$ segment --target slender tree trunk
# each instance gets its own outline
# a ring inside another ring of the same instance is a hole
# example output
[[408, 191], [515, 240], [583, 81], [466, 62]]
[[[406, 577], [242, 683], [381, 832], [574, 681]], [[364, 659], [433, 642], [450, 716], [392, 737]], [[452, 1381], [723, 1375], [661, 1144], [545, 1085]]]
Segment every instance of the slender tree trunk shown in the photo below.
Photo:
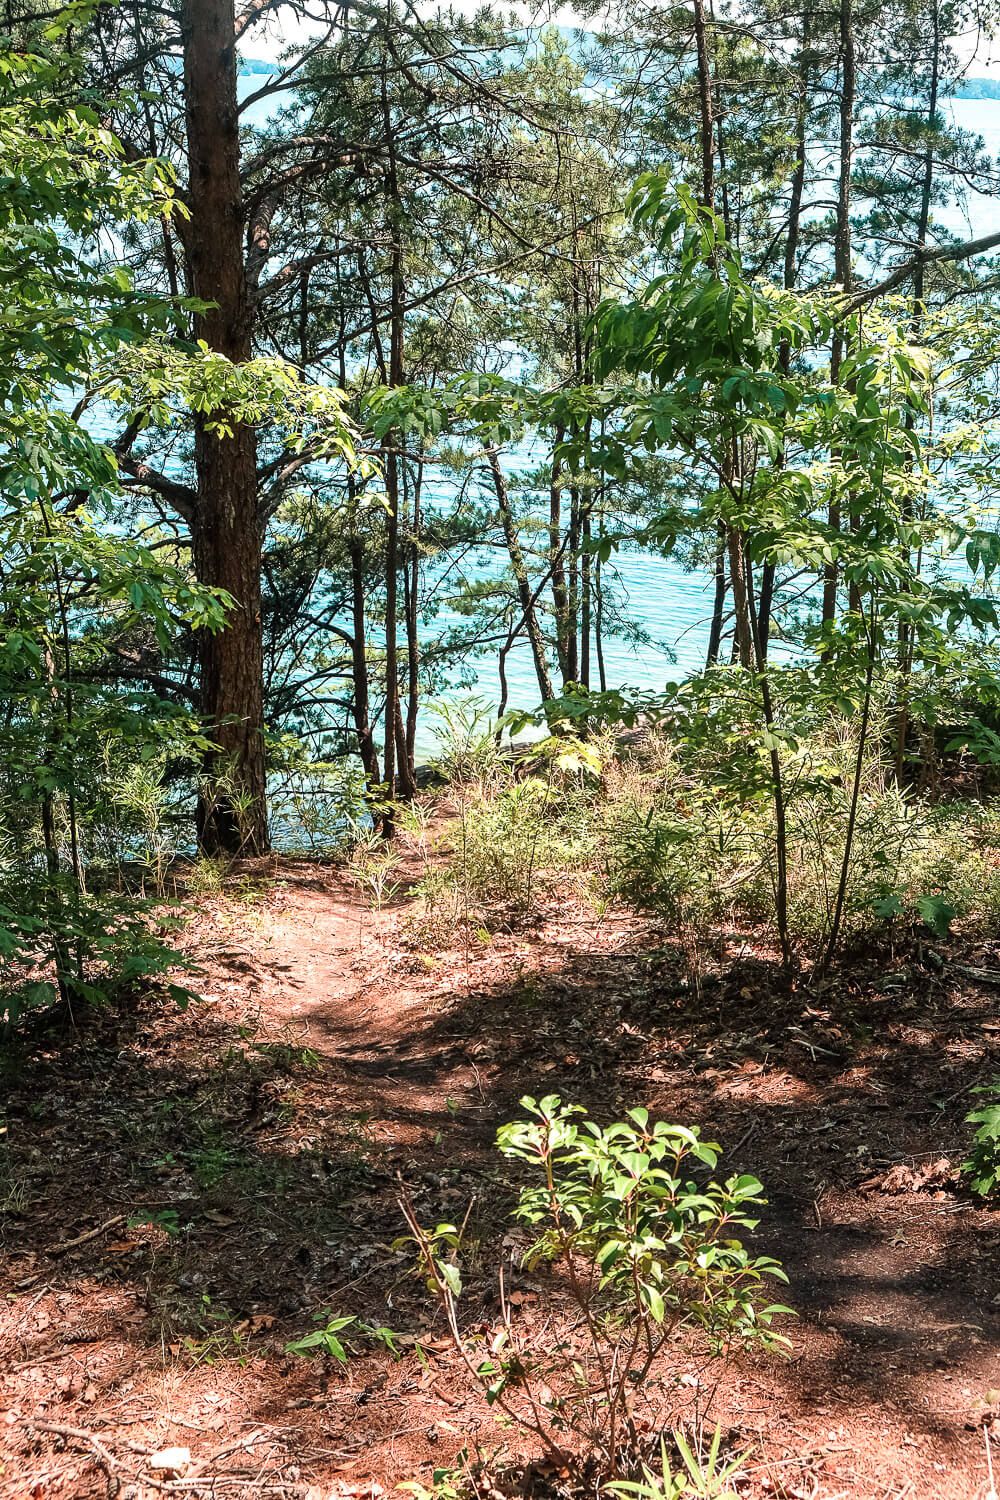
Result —
[[[386, 486], [388, 509], [386, 568], [386, 691], [384, 769], [388, 797], [412, 798], [415, 788], [406, 753], [406, 740], [400, 703], [397, 628], [398, 578], [400, 563], [400, 461], [396, 449], [402, 438], [398, 432], [390, 432], [386, 439]], [[404, 309], [405, 293], [402, 252], [402, 213], [397, 172], [395, 133], [388, 100], [387, 61], [384, 54], [381, 81], [382, 106], [387, 152], [386, 192], [387, 218], [391, 239], [389, 340], [388, 384], [394, 388], [404, 385]], [[391, 832], [391, 820], [386, 822], [386, 832]]]
[[729, 567], [733, 593], [735, 645], [736, 657], [743, 667], [750, 667], [753, 662], [753, 646], [750, 621], [752, 583], [749, 577], [744, 545], [740, 533], [731, 528], [728, 533], [728, 547]]
[[717, 534], [714, 569], [714, 595], [706, 662], [707, 668], [716, 665], [719, 659], [725, 610], [725, 604], [728, 584], [726, 564], [727, 546], [727, 537], [725, 525], [720, 521], [717, 526]]
[[754, 656], [761, 699], [762, 720], [770, 738], [768, 754], [775, 822], [775, 902], [776, 918], [783, 968], [790, 970], [794, 956], [789, 923], [788, 844], [787, 811], [783, 773], [777, 739], [774, 732], [777, 726], [777, 718], [771, 693], [770, 680], [759, 623], [751, 592], [748, 596], [748, 623], [754, 650]]
[[580, 682], [584, 689], [589, 690], [591, 683], [592, 588], [590, 547], [591, 537], [591, 513], [589, 503], [582, 511], [581, 530], [582, 545], [580, 575]]
[[410, 508], [410, 543], [407, 582], [407, 703], [405, 745], [408, 774], [415, 786], [415, 745], [420, 696], [419, 669], [419, 531], [421, 520], [421, 496], [423, 473], [423, 459], [417, 463], [413, 481], [412, 504]]
[[[398, 475], [397, 458], [391, 446], [395, 438], [390, 433], [383, 443], [388, 515], [385, 567], [385, 692], [383, 770], [386, 795], [391, 801], [396, 796], [396, 721], [398, 713], [398, 665], [396, 624], [398, 569]], [[384, 829], [388, 834], [392, 831], [390, 821]]]
[[[365, 606], [365, 570], [366, 550], [364, 542], [358, 531], [358, 493], [356, 480], [352, 472], [347, 475], [347, 489], [350, 532], [348, 546], [350, 562], [352, 628], [351, 637], [352, 669], [352, 710], [358, 742], [358, 751], [364, 771], [367, 790], [370, 796], [377, 793], [380, 780], [379, 762], [371, 719], [370, 698], [370, 673], [367, 643], [367, 626]], [[342, 391], [347, 389], [345, 321], [342, 307], [339, 352], [339, 384]], [[302, 352], [303, 367], [308, 363], [308, 349], [303, 337]]]
[[[715, 590], [706, 665], [714, 665], [720, 653], [727, 587], [726, 559], [728, 555], [728, 582], [732, 586], [735, 617], [733, 657], [745, 666], [751, 665], [753, 659], [747, 595], [752, 582], [748, 577], [743, 536], [721, 518], [718, 527], [715, 573]], [[704, 206], [715, 211], [715, 167], [716, 129], [713, 68], [704, 0], [693, 0], [699, 95], [702, 180], [702, 199]], [[718, 270], [718, 257], [713, 253], [712, 265]], [[728, 201], [726, 207], [726, 228], [728, 233]]]
[[[841, 84], [840, 92], [839, 176], [834, 247], [834, 280], [847, 293], [852, 287], [852, 266], [851, 215], [856, 71], [852, 0], [839, 0], [839, 37]], [[836, 557], [824, 570], [822, 617], [823, 623], [832, 624], [836, 617], [839, 573]], [[844, 354], [844, 339], [839, 323], [833, 337], [831, 353], [831, 381], [837, 383]], [[840, 532], [842, 521], [839, 499], [834, 489], [829, 506], [828, 523], [832, 533]], [[856, 610], [860, 603], [856, 588], [852, 585], [850, 603], [851, 610]]]
[[694, 27], [697, 61], [700, 119], [700, 139], [702, 182], [702, 203], [709, 209], [714, 208], [715, 191], [714, 176], [715, 155], [713, 117], [712, 78], [704, 0], [693, 0]]
[[[807, 7], [803, 14], [795, 130], [795, 161], [790, 187], [788, 224], [783, 263], [783, 285], [786, 290], [793, 290], [797, 280], [801, 218], [807, 160], [807, 133], [811, 59], [811, 14]], [[772, 560], [762, 567], [758, 615], [759, 646], [765, 660], [768, 654], [777, 568]], [[791, 348], [788, 340], [782, 340], [779, 350], [779, 366], [784, 376], [789, 376], [791, 364]]]
[[567, 551], [569, 555], [568, 585], [566, 603], [567, 669], [569, 680], [576, 683], [580, 680], [579, 665], [579, 573], [581, 530], [581, 508], [579, 487], [575, 485], [569, 489], [570, 507]]
[[553, 453], [549, 501], [549, 548], [558, 663], [563, 686], [571, 681], [568, 622], [568, 598], [565, 569], [562, 558], [562, 533], [561, 510], [562, 479], [560, 461], [555, 452], [564, 439], [564, 429], [557, 427], [553, 436]]
[[[811, 71], [811, 13], [807, 6], [803, 14], [796, 110], [795, 139], [795, 162], [790, 186], [788, 228], [785, 246], [783, 270], [783, 284], [786, 289], [792, 289], [796, 285], [802, 208], [807, 162], [807, 136], [809, 95]], [[787, 365], [790, 351], [783, 344], [783, 362]]]
[[604, 650], [604, 593], [602, 571], [603, 564], [598, 557], [595, 568], [594, 591], [594, 640], [598, 674], [599, 689], [603, 693], [608, 691], [608, 683]]
[[[236, 424], [231, 437], [212, 433], [203, 417], [195, 417], [195, 450], [198, 498], [192, 531], [192, 554], [198, 582], [227, 591], [234, 601], [222, 631], [202, 633], [199, 643], [202, 711], [216, 747], [206, 758], [204, 786], [198, 808], [199, 841], [206, 851], [253, 855], [269, 849], [264, 741], [261, 606], [262, 534], [258, 515], [256, 435], [252, 427]], [[194, 316], [195, 337], [236, 363], [251, 356], [250, 316], [243, 247], [244, 219], [241, 190], [233, 0], [182, 0], [182, 30], [187, 121], [189, 219], [186, 248], [191, 292], [213, 305]]]
[[540, 627], [508, 490], [497, 450], [491, 447], [485, 450], [496, 494], [505, 541], [515, 581], [525, 629], [531, 649], [537, 683], [543, 702], [551, 700], [554, 696], [544, 639]]
[[380, 780], [379, 764], [370, 717], [370, 692], [364, 598], [365, 575], [364, 564], [364, 543], [355, 534], [348, 543], [351, 567], [353, 714], [358, 741], [359, 753], [369, 791], [374, 791]]
[[[702, 203], [709, 208], [714, 208], [714, 139], [712, 83], [705, 12], [703, 0], [694, 0], [694, 19], [699, 91], [701, 163], [702, 171]], [[711, 667], [718, 661], [721, 645], [727, 587], [726, 555], [727, 549], [727, 531], [725, 525], [719, 521], [714, 574], [715, 587], [706, 665]]]
[[[901, 619], [898, 628], [898, 663], [901, 681], [900, 695], [895, 724], [895, 773], [898, 782], [902, 780], [905, 762], [907, 734], [909, 729], [908, 680], [912, 667], [912, 630], [906, 621]], [[916, 248], [918, 252], [926, 250], [929, 225], [935, 161], [933, 142], [931, 138], [924, 157], [916, 233]], [[932, 28], [932, 49], [927, 111], [928, 132], [933, 132], [937, 113], [940, 81], [941, 26], [938, 0], [931, 0]], [[919, 343], [925, 311], [924, 293], [925, 279], [925, 262], [919, 258], [914, 273], [911, 327], [914, 343]], [[906, 518], [912, 519], [912, 504], [906, 499]], [[914, 424], [912, 416], [908, 416], [907, 425], [911, 430]]]

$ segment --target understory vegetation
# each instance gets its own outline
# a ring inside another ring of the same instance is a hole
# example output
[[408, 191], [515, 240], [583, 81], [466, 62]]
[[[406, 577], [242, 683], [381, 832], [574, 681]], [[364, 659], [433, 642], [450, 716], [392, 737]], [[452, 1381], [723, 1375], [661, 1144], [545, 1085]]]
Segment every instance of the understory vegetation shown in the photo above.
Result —
[[[686, 745], [676, 733], [650, 726], [624, 743], [608, 733], [579, 742], [567, 736], [536, 742], [512, 759], [484, 735], [475, 752], [444, 757], [454, 779], [437, 797], [432, 821], [401, 829], [402, 843], [436, 855], [415, 888], [416, 908], [408, 918], [415, 934], [446, 941], [461, 927], [488, 932], [510, 923], [528, 929], [555, 896], [599, 914], [611, 900], [656, 916], [699, 972], [702, 954], [714, 957], [750, 941], [777, 956], [774, 915], [779, 864], [778, 833], [772, 802], [759, 786], [760, 770], [735, 734], [711, 771], [703, 740]], [[860, 760], [857, 796], [851, 795], [859, 762], [857, 729], [846, 721], [830, 726], [782, 757], [791, 792], [783, 813], [791, 949], [806, 969], [818, 969], [829, 947], [849, 829], [852, 843], [841, 923], [843, 941], [934, 945], [957, 924], [967, 931], [991, 931], [1000, 909], [1000, 820], [994, 800], [978, 794], [978, 767], [964, 775], [960, 760], [949, 769], [962, 792], [942, 797], [900, 787], [879, 752], [877, 733]], [[391, 852], [384, 856], [387, 872], [397, 865]]]

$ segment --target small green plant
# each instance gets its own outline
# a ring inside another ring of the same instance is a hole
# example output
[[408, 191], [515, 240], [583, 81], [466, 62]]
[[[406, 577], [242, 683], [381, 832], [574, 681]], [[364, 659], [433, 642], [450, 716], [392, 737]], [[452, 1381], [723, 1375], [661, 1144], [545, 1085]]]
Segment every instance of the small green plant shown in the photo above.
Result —
[[[958, 913], [956, 908], [950, 904], [940, 895], [921, 895], [912, 902], [912, 910], [934, 936], [943, 941], [950, 935], [951, 925]], [[907, 906], [903, 898], [894, 893], [875, 901], [872, 908], [876, 916], [890, 920], [906, 914]]]
[[334, 1316], [328, 1308], [314, 1314], [314, 1321], [321, 1325], [300, 1339], [285, 1344], [285, 1352], [300, 1357], [328, 1356], [345, 1365], [352, 1354], [351, 1340], [342, 1336], [348, 1328], [354, 1330], [354, 1337], [363, 1337], [381, 1346], [396, 1358], [401, 1357], [402, 1352], [399, 1342], [399, 1335], [388, 1327], [363, 1321], [352, 1315]]
[[721, 1458], [721, 1429], [716, 1426], [706, 1454], [698, 1456], [679, 1429], [673, 1432], [672, 1439], [683, 1464], [683, 1470], [672, 1469], [665, 1439], [661, 1437], [659, 1468], [653, 1469], [644, 1463], [641, 1479], [612, 1481], [605, 1488], [619, 1500], [717, 1500], [737, 1494], [729, 1482], [745, 1467], [746, 1455], [740, 1454], [730, 1460]]
[[454, 1468], [436, 1468], [433, 1472], [430, 1487], [416, 1480], [409, 1481], [399, 1484], [397, 1488], [414, 1496], [414, 1500], [459, 1500], [470, 1493], [472, 1486], [470, 1485], [466, 1453], [464, 1449]]
[[445, 1313], [450, 1335], [469, 1373], [501, 1416], [539, 1440], [551, 1458], [587, 1487], [641, 1477], [650, 1434], [663, 1433], [665, 1415], [676, 1394], [675, 1378], [659, 1358], [682, 1329], [700, 1340], [715, 1357], [734, 1345], [774, 1351], [788, 1345], [772, 1322], [789, 1309], [763, 1296], [768, 1279], [787, 1280], [780, 1265], [769, 1256], [752, 1257], [735, 1233], [757, 1226], [751, 1211], [763, 1202], [761, 1184], [750, 1175], [700, 1181], [688, 1174], [714, 1170], [720, 1150], [687, 1127], [651, 1121], [646, 1109], [632, 1109], [624, 1120], [603, 1129], [580, 1108], [552, 1096], [520, 1101], [527, 1115], [501, 1128], [497, 1144], [504, 1157], [530, 1166], [534, 1179], [521, 1189], [514, 1217], [532, 1234], [519, 1262], [529, 1273], [548, 1266], [574, 1303], [574, 1316], [560, 1329], [546, 1324], [544, 1339], [524, 1324], [506, 1291], [508, 1272], [499, 1266], [500, 1324], [483, 1336], [468, 1335], [459, 1325], [456, 1308], [463, 1291], [460, 1230], [450, 1223], [424, 1230], [407, 1198], [400, 1202], [426, 1283]]
[[171, 1208], [165, 1208], [146, 1212], [140, 1212], [129, 1217], [127, 1221], [127, 1228], [151, 1227], [160, 1230], [170, 1237], [174, 1237], [180, 1234], [180, 1221], [178, 1211]]
[[394, 877], [398, 875], [399, 863], [395, 849], [387, 845], [380, 835], [373, 831], [356, 842], [351, 867], [351, 875], [357, 886], [365, 895], [372, 910], [379, 913], [394, 898], [400, 887], [400, 881]]
[[215, 1302], [209, 1293], [183, 1294], [174, 1286], [159, 1299], [160, 1335], [165, 1349], [176, 1359], [182, 1360], [192, 1365], [213, 1365], [220, 1361], [236, 1360], [240, 1365], [245, 1364], [249, 1354], [251, 1330], [248, 1320], [240, 1319], [225, 1305]]
[[16, 1217], [25, 1214], [31, 1201], [31, 1195], [27, 1179], [18, 1173], [8, 1151], [2, 1151], [0, 1155], [0, 1222], [5, 1217]]
[[961, 1165], [960, 1171], [973, 1192], [986, 1197], [1000, 1186], [1000, 1077], [989, 1083], [973, 1090], [974, 1094], [985, 1095], [993, 1101], [969, 1112], [965, 1118], [967, 1124], [976, 1126], [968, 1156]]
[[347, 1329], [357, 1325], [357, 1319], [353, 1316], [333, 1317], [327, 1309], [314, 1315], [314, 1319], [321, 1325], [299, 1340], [291, 1341], [285, 1345], [285, 1352], [302, 1357], [311, 1357], [317, 1355], [326, 1355], [345, 1365], [348, 1360], [348, 1351], [340, 1335]]

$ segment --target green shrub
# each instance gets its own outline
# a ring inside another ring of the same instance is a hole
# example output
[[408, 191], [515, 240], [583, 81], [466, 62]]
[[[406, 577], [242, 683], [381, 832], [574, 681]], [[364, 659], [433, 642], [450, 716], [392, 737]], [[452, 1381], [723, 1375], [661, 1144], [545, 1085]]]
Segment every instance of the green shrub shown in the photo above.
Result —
[[599, 822], [596, 776], [603, 764], [596, 749], [567, 739], [546, 741], [533, 748], [527, 772], [511, 761], [496, 761], [488, 777], [452, 786], [449, 799], [455, 812], [447, 830], [452, 852], [446, 866], [430, 872], [416, 889], [423, 902], [427, 927], [432, 931], [451, 918], [487, 928], [499, 921], [524, 915], [557, 884], [568, 879], [589, 880]]
[[659, 1357], [680, 1330], [697, 1339], [717, 1358], [734, 1345], [776, 1351], [788, 1343], [773, 1327], [775, 1316], [789, 1310], [766, 1299], [766, 1282], [786, 1279], [777, 1261], [750, 1254], [736, 1234], [756, 1227], [753, 1210], [763, 1202], [761, 1184], [752, 1176], [735, 1176], [719, 1182], [705, 1175], [717, 1166], [720, 1149], [686, 1127], [651, 1121], [647, 1111], [634, 1108], [623, 1121], [602, 1129], [582, 1109], [551, 1097], [521, 1100], [526, 1115], [501, 1129], [496, 1140], [504, 1157], [529, 1167], [531, 1179], [520, 1191], [514, 1218], [532, 1234], [521, 1264], [530, 1270], [546, 1265], [573, 1305], [573, 1316], [560, 1327], [525, 1324], [510, 1303], [502, 1265], [499, 1272], [501, 1315], [498, 1327], [481, 1335], [462, 1330], [457, 1309], [463, 1291], [459, 1229], [448, 1223], [424, 1230], [407, 1200], [402, 1205], [428, 1286], [444, 1310], [453, 1341], [470, 1376], [502, 1417], [534, 1437], [579, 1482], [598, 1486], [612, 1479], [641, 1479], [650, 1433], [659, 1434], [676, 1394], [675, 1377], [663, 1370]]
[[963, 1162], [960, 1170], [973, 1192], [981, 1196], [988, 1196], [1000, 1186], [1000, 1079], [994, 1079], [991, 1083], [975, 1089], [974, 1093], [987, 1096], [992, 1102], [969, 1112], [965, 1123], [976, 1126], [968, 1156]]
[[[773, 923], [776, 870], [773, 809], [767, 799], [733, 781], [719, 783], [710, 761], [697, 768], [673, 747], [653, 740], [641, 760], [606, 778], [610, 793], [603, 810], [608, 891], [669, 921], [679, 933], [705, 939], [721, 925], [766, 927]], [[933, 802], [898, 785], [874, 754], [862, 769], [843, 930], [851, 938], [886, 930], [901, 919], [922, 925], [941, 938], [954, 918], [970, 917], [989, 923], [1000, 911], [1000, 807], [991, 803]], [[853, 746], [849, 733], [830, 724], [797, 746], [787, 806], [789, 919], [796, 945], [807, 955], [818, 956], [829, 933], [848, 822]]]

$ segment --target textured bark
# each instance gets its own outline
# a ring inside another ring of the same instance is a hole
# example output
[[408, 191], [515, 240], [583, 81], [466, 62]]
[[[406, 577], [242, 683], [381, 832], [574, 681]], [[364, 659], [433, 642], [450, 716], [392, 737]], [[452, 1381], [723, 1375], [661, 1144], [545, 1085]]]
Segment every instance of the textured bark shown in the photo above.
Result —
[[412, 499], [409, 511], [410, 541], [406, 581], [407, 692], [405, 735], [406, 760], [411, 778], [415, 781], [415, 747], [420, 698], [419, 601], [420, 563], [419, 535], [421, 523], [421, 501], [423, 477], [423, 459], [415, 465], [412, 488]]
[[[796, 284], [803, 198], [807, 158], [806, 152], [809, 94], [812, 59], [811, 54], [811, 14], [807, 8], [803, 13], [795, 135], [795, 164], [790, 189], [788, 224], [783, 265], [783, 286], [790, 291]], [[766, 660], [769, 645], [776, 578], [776, 564], [769, 560], [762, 568], [758, 609], [759, 648], [762, 660]], [[788, 377], [791, 367], [791, 349], [787, 340], [782, 340], [779, 350], [779, 365], [783, 374]]]
[[[386, 435], [387, 546], [386, 551], [386, 631], [385, 654], [386, 686], [384, 768], [387, 796], [410, 800], [415, 792], [414, 768], [409, 758], [400, 700], [398, 639], [397, 635], [398, 575], [402, 560], [400, 546], [401, 492], [400, 465], [406, 460], [397, 456], [396, 447], [402, 447], [402, 435], [395, 432]], [[397, 171], [395, 132], [388, 97], [387, 58], [383, 52], [380, 85], [383, 120], [387, 150], [387, 168], [385, 182], [387, 228], [391, 237], [389, 356], [386, 378], [392, 388], [404, 385], [405, 286], [403, 267], [403, 220]], [[386, 836], [394, 831], [391, 813], [382, 822]]]
[[[916, 237], [917, 263], [914, 273], [912, 315], [911, 325], [914, 343], [919, 344], [926, 307], [924, 301], [926, 264], [922, 257], [927, 248], [935, 159], [932, 135], [924, 158]], [[901, 617], [898, 628], [898, 655], [901, 687], [895, 727], [895, 771], [898, 782], [903, 779], [909, 721], [907, 682], [912, 670], [913, 644], [912, 631], [906, 620]], [[931, 11], [932, 35], [931, 66], [927, 110], [928, 131], [932, 133], [937, 113], [940, 82], [941, 47], [941, 18], [937, 0], [933, 0]], [[912, 502], [906, 499], [904, 514], [912, 520]], [[912, 430], [914, 417], [908, 416], [907, 425]]]
[[[257, 438], [252, 428], [237, 424], [232, 436], [216, 436], [199, 417], [194, 433], [198, 497], [192, 527], [194, 565], [199, 582], [225, 590], [234, 601], [224, 629], [200, 640], [201, 708], [216, 749], [207, 757], [205, 787], [199, 803], [199, 840], [208, 853], [259, 854], [269, 847], [263, 731], [263, 670], [260, 604], [262, 545], [257, 503]], [[183, 0], [182, 17], [189, 173], [187, 253], [190, 288], [194, 295], [215, 305], [195, 316], [195, 335], [213, 350], [238, 363], [252, 354], [243, 244], [233, 0]]]
[[715, 151], [711, 68], [708, 45], [704, 0], [694, 0], [694, 27], [697, 57], [700, 121], [700, 140], [702, 171], [702, 202], [705, 207], [714, 209], [715, 190], [714, 183], [714, 155]]

